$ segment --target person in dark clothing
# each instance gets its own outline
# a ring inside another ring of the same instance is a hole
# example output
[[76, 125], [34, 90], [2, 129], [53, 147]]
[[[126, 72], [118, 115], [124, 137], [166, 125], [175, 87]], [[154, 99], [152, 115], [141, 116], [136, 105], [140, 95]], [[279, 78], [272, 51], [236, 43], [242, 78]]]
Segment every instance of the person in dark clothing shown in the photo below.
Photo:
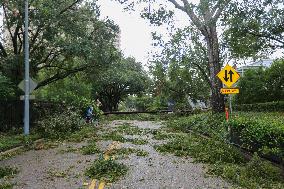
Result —
[[93, 107], [91, 106], [89, 106], [86, 111], [86, 118], [85, 116], [86, 123], [92, 123], [93, 113]]

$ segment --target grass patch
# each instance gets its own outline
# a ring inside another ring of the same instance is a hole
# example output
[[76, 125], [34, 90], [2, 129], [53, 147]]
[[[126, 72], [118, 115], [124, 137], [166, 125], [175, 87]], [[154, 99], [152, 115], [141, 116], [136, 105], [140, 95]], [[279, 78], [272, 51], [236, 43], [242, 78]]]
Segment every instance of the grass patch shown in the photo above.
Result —
[[0, 179], [1, 179], [5, 177], [11, 177], [17, 174], [18, 172], [19, 171], [15, 168], [7, 167], [0, 167]]
[[96, 128], [92, 126], [86, 126], [84, 127], [80, 130], [70, 135], [67, 139], [67, 141], [72, 142], [80, 142], [87, 138], [95, 138], [97, 137], [96, 132]]
[[173, 133], [168, 133], [164, 131], [158, 130], [154, 130], [151, 132], [153, 135], [153, 139], [158, 140], [164, 140], [173, 138], [177, 135]]
[[265, 188], [270, 189], [280, 189], [284, 188], [283, 176], [281, 174], [281, 169], [274, 166], [269, 162], [263, 161], [259, 158], [257, 154], [255, 154], [251, 161], [246, 164], [214, 164], [210, 166], [208, 172], [209, 174], [219, 176], [229, 181], [235, 185], [246, 188], [253, 189]]
[[129, 123], [125, 123], [122, 125], [117, 127], [116, 130], [117, 131], [122, 134], [127, 135], [143, 135], [148, 133], [149, 131], [149, 129], [141, 129], [137, 127], [133, 126], [132, 127]]
[[7, 183], [0, 183], [0, 189], [12, 189], [13, 188], [13, 184], [9, 183], [5, 182]]
[[143, 139], [134, 139], [133, 138], [132, 143], [138, 145], [143, 145], [148, 144], [148, 141]]
[[105, 181], [111, 183], [116, 181], [123, 176], [125, 176], [128, 170], [128, 169], [125, 165], [118, 163], [111, 159], [107, 160], [101, 159], [98, 160], [97, 159], [89, 169], [87, 169], [86, 173], [85, 173], [88, 177]]
[[119, 148], [121, 149], [116, 149], [112, 151], [110, 155], [113, 155], [125, 157], [130, 155], [131, 154], [136, 154], [138, 156], [142, 156], [144, 157], [149, 155], [149, 153], [145, 151], [140, 149], [128, 148]]
[[115, 131], [113, 131], [109, 133], [101, 136], [98, 138], [101, 140], [107, 140], [118, 141], [123, 143], [128, 141], [130, 141], [122, 136], [122, 135]]
[[30, 145], [34, 141], [40, 138], [38, 137], [40, 136], [33, 134], [26, 136], [22, 134], [13, 134], [15, 135], [0, 133], [0, 152], [2, 152], [19, 146], [24, 145]]
[[83, 155], [89, 155], [93, 154], [100, 153], [100, 151], [98, 147], [97, 146], [95, 141], [93, 141], [88, 144], [88, 145], [81, 148], [81, 151]]
[[158, 146], [154, 146], [156, 150], [163, 153], [172, 153], [178, 156], [189, 156], [195, 158], [195, 161], [209, 164], [208, 174], [219, 176], [229, 181], [233, 184], [241, 187], [253, 189], [264, 188], [284, 188], [284, 179], [282, 174], [281, 176], [281, 169], [275, 167], [269, 162], [263, 161], [255, 154], [251, 161], [247, 162], [237, 148], [236, 148], [221, 141], [209, 139], [205, 139], [193, 134], [187, 134], [184, 136], [177, 136], [166, 144]]
[[[235, 112], [230, 119], [228, 123], [227, 121], [226, 123], [224, 114], [213, 114], [209, 112], [185, 117], [181, 117], [177, 119], [168, 121], [167, 124], [167, 128], [172, 131], [178, 131], [186, 133], [190, 133], [192, 131], [206, 135], [221, 141], [227, 142], [228, 141], [235, 143], [251, 151], [256, 152], [260, 155], [276, 160], [279, 162], [283, 162], [284, 148], [283, 150], [284, 136], [284, 119], [283, 112], [274, 112], [270, 113], [256, 112]], [[228, 128], [230, 128], [230, 132], [228, 132]]]
[[139, 149], [136, 153], [137, 156], [145, 157], [149, 155], [149, 152], [142, 150]]
[[0, 161], [8, 159], [20, 154], [28, 150], [26, 149], [19, 149], [13, 152], [9, 153], [8, 153], [4, 155], [0, 155]]

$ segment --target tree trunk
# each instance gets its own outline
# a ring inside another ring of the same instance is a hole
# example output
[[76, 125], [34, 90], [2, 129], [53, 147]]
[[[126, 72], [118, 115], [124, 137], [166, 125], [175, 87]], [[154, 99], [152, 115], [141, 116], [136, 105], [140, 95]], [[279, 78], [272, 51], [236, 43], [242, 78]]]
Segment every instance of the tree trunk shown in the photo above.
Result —
[[205, 35], [207, 46], [208, 51], [208, 55], [210, 74], [211, 89], [212, 93], [211, 98], [211, 102], [212, 110], [215, 112], [224, 112], [225, 108], [224, 100], [224, 96], [220, 93], [220, 88], [222, 88], [222, 84], [220, 80], [217, 77], [217, 75], [221, 69], [221, 67], [219, 55], [219, 49], [218, 38], [216, 28], [216, 26], [209, 26], [211, 27], [206, 27], [206, 35]]

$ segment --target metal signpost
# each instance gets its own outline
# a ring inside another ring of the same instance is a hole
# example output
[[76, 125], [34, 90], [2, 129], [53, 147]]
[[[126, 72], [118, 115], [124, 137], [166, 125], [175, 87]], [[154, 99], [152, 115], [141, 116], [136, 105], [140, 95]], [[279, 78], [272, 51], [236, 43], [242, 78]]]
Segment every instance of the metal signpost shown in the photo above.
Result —
[[29, 86], [30, 82], [29, 81], [29, 51], [28, 26], [29, 28], [28, 21], [28, 0], [25, 0], [25, 30], [24, 34], [25, 34], [24, 38], [25, 46], [24, 45], [25, 57], [24, 59], [25, 63], [25, 90], [24, 109], [24, 133], [25, 135], [29, 135], [29, 126], [30, 128], [29, 121], [29, 90], [30, 92]]
[[227, 86], [229, 88], [221, 88], [220, 93], [225, 95], [225, 94], [229, 95], [229, 106], [230, 112], [232, 115], [232, 101], [231, 94], [237, 94], [239, 93], [239, 89], [237, 88], [230, 88], [234, 85], [233, 84], [237, 82], [240, 77], [240, 76], [232, 66], [226, 65], [217, 75], [217, 77], [221, 80], [223, 84]]

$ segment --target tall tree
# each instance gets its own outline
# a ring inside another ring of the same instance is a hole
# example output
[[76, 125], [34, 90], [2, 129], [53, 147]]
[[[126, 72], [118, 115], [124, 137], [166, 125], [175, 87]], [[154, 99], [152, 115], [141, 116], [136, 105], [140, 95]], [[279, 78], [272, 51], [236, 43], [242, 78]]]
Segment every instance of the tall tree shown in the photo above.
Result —
[[[163, 37], [156, 34], [153, 35], [154, 40], [154, 44], [162, 47], [162, 51], [156, 52], [153, 57], [155, 60], [150, 67], [155, 80], [154, 80], [157, 89], [163, 87], [163, 90], [159, 89], [168, 97], [180, 103], [184, 102], [186, 107], [186, 97], [190, 95], [190, 98], [207, 100], [209, 95], [210, 85], [209, 70], [207, 64], [207, 50], [199, 39], [199, 33], [189, 26], [183, 29], [177, 29], [171, 36], [170, 41], [164, 41]], [[163, 82], [163, 86], [159, 84]]]
[[227, 26], [225, 33], [225, 38], [229, 47], [233, 54], [235, 58], [256, 57], [262, 54], [271, 54], [275, 49], [284, 49], [284, 25], [283, 16], [284, 12], [283, 1], [279, 0], [238, 0], [230, 4], [229, 14], [225, 18], [225, 22]]
[[[40, 77], [38, 88], [69, 76], [78, 72], [99, 66], [105, 63], [104, 58], [105, 53], [111, 53], [115, 56], [115, 48], [113, 44], [118, 28], [111, 20], [100, 21], [98, 18], [99, 14], [99, 10], [94, 1], [72, 0], [38, 0], [36, 1], [30, 1], [29, 13], [30, 15], [29, 26], [30, 46], [30, 69], [31, 77], [37, 78], [41, 72], [45, 72], [44, 77]], [[24, 1], [12, 0], [0, 0], [3, 11], [4, 23], [4, 40], [0, 42], [0, 68], [16, 85], [23, 77], [23, 35]]]
[[134, 58], [122, 58], [120, 61], [112, 62], [111, 66], [106, 70], [98, 74], [90, 75], [93, 85], [93, 91], [95, 99], [99, 99], [102, 104], [103, 111], [118, 111], [118, 104], [125, 98], [129, 95], [134, 94], [138, 94], [145, 90], [145, 87], [147, 83], [148, 78], [141, 64], [141, 63], [136, 62]]
[[[213, 111], [218, 112], [224, 111], [224, 97], [219, 93], [222, 84], [216, 76], [221, 69], [220, 54], [219, 43], [217, 29], [217, 23], [220, 17], [224, 10], [229, 4], [230, 0], [200, 0], [200, 4], [196, 5], [192, 3], [187, 0], [175, 1], [177, 0], [167, 0], [167, 2], [175, 6], [175, 8], [183, 12], [187, 15], [193, 26], [199, 30], [203, 36], [206, 42], [207, 46], [207, 54], [208, 60], [207, 62], [209, 69], [210, 85], [212, 93], [211, 99], [211, 103]], [[164, 7], [158, 6], [160, 7], [158, 11], [154, 12], [154, 16], [149, 15], [148, 17], [154, 21], [152, 21], [154, 24], [158, 20], [168, 21], [164, 15], [172, 15], [172, 11], [165, 13], [166, 12]], [[141, 0], [136, 1], [130, 0], [117, 0], [123, 3], [127, 3], [132, 5], [136, 2], [141, 2]], [[165, 1], [153, 0], [143, 0], [143, 2], [155, 3], [160, 3], [161, 6]], [[147, 11], [151, 8], [146, 8]]]

